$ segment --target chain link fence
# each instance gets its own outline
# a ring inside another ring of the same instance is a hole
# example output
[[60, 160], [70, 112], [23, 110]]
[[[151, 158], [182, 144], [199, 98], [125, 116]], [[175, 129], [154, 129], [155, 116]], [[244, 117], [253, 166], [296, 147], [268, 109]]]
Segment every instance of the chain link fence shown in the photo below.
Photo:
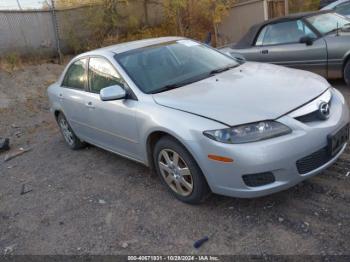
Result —
[[57, 43], [55, 36], [54, 27], [52, 21], [52, 14], [48, 11], [28, 11], [23, 12], [9, 11], [0, 11], [0, 56], [9, 52], [17, 52], [21, 54], [26, 54], [37, 53], [39, 49], [41, 54], [51, 54], [57, 50]]
[[[0, 57], [3, 57], [10, 53], [15, 53], [21, 56], [43, 56], [41, 57], [54, 56], [79, 51], [79, 48], [93, 38], [97, 30], [91, 30], [91, 22], [99, 23], [98, 17], [95, 17], [97, 21], [90, 21], [92, 16], [98, 13], [103, 14], [100, 9], [104, 6], [98, 4], [90, 5], [71, 6], [67, 8], [56, 8], [54, 0], [41, 1], [40, 6], [37, 0], [8, 0], [5, 4], [0, 1]], [[147, 19], [147, 23], [153, 25], [161, 23], [162, 16], [162, 12], [159, 7], [154, 1], [148, 6], [146, 12], [142, 1], [136, 0], [128, 0], [130, 4], [118, 11], [125, 22], [122, 18], [118, 27], [127, 27], [130, 20], [131, 15], [138, 20], [142, 20]], [[29, 3], [36, 3], [35, 5], [25, 6], [24, 2]]]
[[[61, 57], [61, 54], [76, 53], [103, 45], [113, 44], [119, 42], [120, 36], [129, 30], [137, 33], [143, 29], [166, 23], [163, 17], [162, 0], [125, 0], [128, 5], [118, 5], [117, 12], [106, 19], [106, 10], [108, 6], [95, 3], [105, 3], [100, 1], [89, 0], [73, 1], [81, 6], [71, 5], [63, 7], [59, 4], [64, 0], [0, 0], [0, 58], [12, 53], [22, 56], [37, 56], [41, 57], [56, 56]], [[237, 41], [248, 29], [253, 24], [274, 16], [270, 16], [271, 11], [266, 3], [273, 3], [280, 4], [281, 14], [284, 15], [284, 0], [237, 0], [237, 4], [231, 9], [219, 27], [221, 42], [228, 42]], [[293, 8], [301, 5], [314, 8], [319, 4], [319, 0], [289, 0], [289, 6]], [[146, 37], [163, 35], [167, 32], [151, 32], [147, 34], [135, 34], [135, 39]], [[108, 33], [103, 35], [105, 42], [100, 35], [101, 22], [108, 23]], [[124, 2], [121, 0], [115, 0], [115, 2]], [[198, 30], [197, 26], [193, 30]]]

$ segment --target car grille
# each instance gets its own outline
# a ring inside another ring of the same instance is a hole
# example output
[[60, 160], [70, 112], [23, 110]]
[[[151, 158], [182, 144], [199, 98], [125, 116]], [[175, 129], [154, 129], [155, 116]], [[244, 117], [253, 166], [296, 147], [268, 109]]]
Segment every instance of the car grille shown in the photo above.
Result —
[[320, 119], [318, 115], [318, 111], [314, 111], [314, 112], [298, 117], [294, 118], [297, 120], [303, 123], [307, 123], [316, 121], [320, 121]]
[[305, 174], [310, 172], [320, 167], [328, 162], [332, 159], [332, 157], [329, 153], [327, 147], [326, 147], [319, 150], [297, 161], [296, 163], [298, 171], [301, 174]]
[[275, 178], [273, 174], [270, 172], [264, 172], [266, 173], [253, 174], [247, 175], [243, 175], [242, 177], [245, 184], [250, 187], [256, 187], [266, 185], [275, 182]]
[[[318, 121], [322, 121], [325, 119], [320, 118], [319, 113], [319, 109], [308, 114], [303, 115], [298, 117], [295, 117], [295, 119], [303, 123], [308, 123]], [[332, 105], [331, 101], [329, 102], [330, 110], [332, 110]]]

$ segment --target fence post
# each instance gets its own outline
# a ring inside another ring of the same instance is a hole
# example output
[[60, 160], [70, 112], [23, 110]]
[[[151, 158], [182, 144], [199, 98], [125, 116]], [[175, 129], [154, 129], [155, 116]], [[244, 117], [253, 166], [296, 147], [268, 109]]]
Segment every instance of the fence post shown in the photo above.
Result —
[[268, 20], [269, 18], [269, 7], [268, 2], [267, 0], [263, 0], [264, 14], [264, 20]]
[[55, 0], [51, 0], [51, 8], [52, 20], [56, 43], [58, 58], [59, 56], [59, 63], [61, 64], [63, 60], [60, 44], [59, 31], [58, 23], [56, 14], [55, 5]]
[[285, 0], [285, 15], [289, 15], [289, 0]]

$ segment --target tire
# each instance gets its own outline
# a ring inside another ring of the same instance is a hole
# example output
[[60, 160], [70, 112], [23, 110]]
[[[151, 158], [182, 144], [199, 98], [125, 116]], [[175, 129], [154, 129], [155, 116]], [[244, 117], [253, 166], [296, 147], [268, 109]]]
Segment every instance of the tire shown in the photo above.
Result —
[[344, 79], [347, 85], [350, 86], [350, 60], [349, 58], [344, 68]]
[[210, 189], [202, 172], [192, 156], [181, 144], [171, 137], [166, 136], [160, 139], [155, 145], [153, 155], [154, 165], [157, 173], [160, 177], [162, 182], [177, 199], [183, 202], [191, 204], [198, 204], [204, 201], [210, 193]]
[[60, 113], [57, 118], [57, 122], [58, 124], [63, 137], [66, 143], [71, 149], [76, 150], [84, 148], [86, 145], [86, 143], [82, 142], [76, 135], [69, 124], [65, 116], [61, 113]]

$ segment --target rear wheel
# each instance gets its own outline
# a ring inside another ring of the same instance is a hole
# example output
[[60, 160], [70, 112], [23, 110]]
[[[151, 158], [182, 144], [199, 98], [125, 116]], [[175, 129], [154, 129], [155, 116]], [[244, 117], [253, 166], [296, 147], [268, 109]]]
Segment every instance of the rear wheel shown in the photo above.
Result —
[[350, 86], [350, 59], [349, 59], [346, 64], [344, 68], [344, 79], [347, 85]]
[[156, 170], [162, 181], [173, 195], [178, 199], [184, 202], [192, 204], [197, 204], [201, 202], [209, 195], [210, 191], [203, 174], [195, 161], [189, 152], [178, 142], [170, 137], [163, 137], [156, 144], [153, 157]]
[[57, 121], [60, 128], [60, 130], [63, 136], [65, 141], [71, 149], [76, 150], [80, 149], [86, 146], [86, 144], [79, 139], [75, 134], [64, 115], [61, 113], [60, 113], [57, 118]]

